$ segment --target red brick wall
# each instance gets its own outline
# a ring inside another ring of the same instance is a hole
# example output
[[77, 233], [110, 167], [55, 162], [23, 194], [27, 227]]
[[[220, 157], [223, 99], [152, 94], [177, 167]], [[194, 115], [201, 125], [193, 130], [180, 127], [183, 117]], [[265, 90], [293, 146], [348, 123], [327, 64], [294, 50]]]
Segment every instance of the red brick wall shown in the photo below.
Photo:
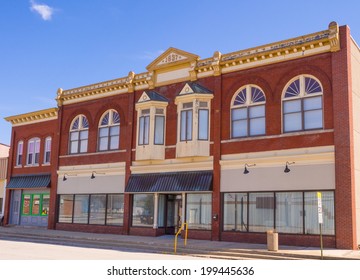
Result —
[[335, 133], [334, 135], [335, 149], [336, 188], [335, 192], [336, 238], [336, 247], [346, 249], [357, 249], [358, 242], [356, 238], [355, 198], [354, 165], [354, 159], [352, 111], [351, 67], [350, 40], [350, 29], [345, 26], [340, 28], [341, 42], [340, 40], [341, 50], [332, 54], [332, 66], [334, 99], [334, 125]]

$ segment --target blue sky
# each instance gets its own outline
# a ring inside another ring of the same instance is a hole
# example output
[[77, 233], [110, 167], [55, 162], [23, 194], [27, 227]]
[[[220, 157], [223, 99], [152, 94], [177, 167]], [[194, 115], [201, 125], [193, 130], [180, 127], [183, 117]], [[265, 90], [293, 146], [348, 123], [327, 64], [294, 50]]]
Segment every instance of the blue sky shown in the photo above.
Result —
[[360, 5], [358, 0], [343, 1], [321, 0], [286, 1], [232, 0], [215, 1], [211, 0], [184, 0], [178, 1], [152, 0], [78, 0], [74, 1], [54, 0], [0, 0], [0, 143], [10, 144], [11, 125], [2, 118], [57, 106], [55, 99], [57, 88], [67, 89], [126, 76], [130, 70], [136, 73], [146, 72], [146, 66], [170, 46], [198, 55], [202, 58], [211, 57], [215, 51], [226, 53], [311, 33], [327, 29], [328, 25], [331, 21], [337, 21], [339, 25], [349, 25], [354, 38], [360, 44], [360, 17], [358, 13]]

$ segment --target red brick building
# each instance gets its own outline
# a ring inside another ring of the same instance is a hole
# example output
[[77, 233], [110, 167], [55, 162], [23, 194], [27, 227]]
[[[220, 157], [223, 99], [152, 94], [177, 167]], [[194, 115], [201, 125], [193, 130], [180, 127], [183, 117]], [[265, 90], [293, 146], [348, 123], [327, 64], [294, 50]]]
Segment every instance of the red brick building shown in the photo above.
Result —
[[[13, 125], [7, 192], [6, 223], [26, 224], [27, 204], [34, 205], [38, 192], [28, 192], [18, 177], [27, 174], [33, 177], [45, 173], [45, 179], [41, 179], [38, 188], [46, 185], [49, 195], [48, 228], [53, 229], [78, 230], [136, 235], [152, 235], [173, 234], [185, 221], [189, 225], [189, 238], [266, 243], [266, 231], [272, 229], [278, 231], [280, 244], [319, 246], [318, 192], [322, 197], [322, 230], [325, 246], [340, 248], [357, 248], [360, 240], [360, 189], [358, 172], [360, 161], [358, 154], [360, 124], [356, 116], [360, 103], [360, 52], [347, 27], [331, 23], [327, 30], [262, 46], [227, 54], [215, 52], [212, 58], [201, 59], [196, 55], [170, 47], [147, 67], [147, 72], [137, 74], [130, 72], [127, 77], [67, 90], [58, 89], [58, 109], [51, 109], [57, 118], [48, 117], [35, 124], [23, 119], [21, 115], [7, 118]], [[51, 165], [26, 166], [30, 153], [25, 149], [22, 166], [17, 166], [19, 146], [40, 145], [39, 158], [45, 157], [47, 137], [51, 137]], [[22, 198], [19, 205], [19, 220], [10, 210], [17, 192]], [[29, 113], [32, 119], [42, 112]], [[48, 198], [41, 192], [43, 200]]]

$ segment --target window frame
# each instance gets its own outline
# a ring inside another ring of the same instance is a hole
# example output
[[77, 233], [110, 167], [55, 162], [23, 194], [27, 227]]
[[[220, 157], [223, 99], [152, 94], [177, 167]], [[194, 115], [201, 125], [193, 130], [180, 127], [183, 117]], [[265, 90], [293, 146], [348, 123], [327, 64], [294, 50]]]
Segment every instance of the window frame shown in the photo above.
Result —
[[[69, 132], [69, 154], [83, 154], [88, 152], [89, 131], [89, 123], [87, 118], [85, 115], [81, 114], [76, 116], [71, 123], [70, 129]], [[77, 128], [73, 128], [74, 124], [78, 119], [79, 121], [78, 126]], [[76, 143], [76, 151], [72, 151], [73, 143]], [[85, 151], [82, 151], [82, 146], [86, 141], [86, 146]], [[73, 141], [72, 136], [72, 135], [76, 135], [77, 133], [77, 135]], [[81, 138], [84, 134], [86, 131], [86, 137], [82, 138]], [[84, 125], [84, 120], [86, 120], [86, 122]]]
[[52, 141], [52, 137], [48, 136], [50, 137], [46, 137], [44, 145], [44, 159], [43, 163], [46, 164], [50, 164], [51, 162], [51, 149]]
[[[103, 114], [100, 119], [98, 127], [98, 140], [97, 138], [98, 143], [97, 148], [98, 152], [102, 152], [109, 151], [119, 150], [120, 146], [120, 115], [116, 110], [112, 109], [110, 109], [103, 113]], [[106, 139], [106, 148], [104, 149], [101, 148], [102, 139]], [[107, 114], [109, 114], [107, 124], [102, 125], [102, 123]], [[100, 131], [104, 129], [107, 129], [107, 132], [105, 136], [101, 136], [101, 135]], [[116, 138], [118, 138], [115, 148], [112, 148], [112, 145], [114, 138], [116, 142]], [[118, 130], [118, 134], [112, 134], [112, 129], [115, 129], [114, 128]], [[114, 115], [117, 114], [118, 118], [118, 122], [114, 122]]]
[[[187, 102], [182, 104], [183, 108], [181, 109], [180, 116], [180, 128], [179, 126], [180, 132], [180, 140], [181, 142], [185, 142], [192, 141], [193, 137], [194, 117], [193, 106], [190, 108], [184, 108], [184, 104], [191, 103], [193, 102]], [[184, 117], [185, 119], [185, 123], [183, 123]]]
[[[295, 77], [288, 82], [284, 88], [283, 92], [282, 101], [282, 133], [289, 133], [302, 132], [316, 130], [320, 130], [324, 129], [324, 92], [323, 87], [320, 81], [316, 77], [309, 75], [303, 74]], [[306, 128], [306, 121], [305, 117], [307, 112], [314, 112], [317, 111], [321, 111], [321, 126], [312, 128]], [[297, 113], [301, 115], [299, 119], [300, 123], [300, 129], [286, 130], [286, 116]], [[322, 91], [311, 93], [306, 93], [306, 78], [314, 80], [318, 85]], [[319, 98], [320, 96], [321, 102], [321, 107], [309, 110], [305, 110], [305, 102], [311, 99]], [[297, 100], [300, 101], [300, 110], [295, 112], [291, 112], [285, 113], [285, 105]], [[286, 96], [287, 93], [291, 85], [297, 81], [299, 81], [298, 84], [299, 87], [297, 95], [292, 93], [293, 96]]]
[[[266, 96], [263, 90], [259, 86], [252, 84], [248, 84], [239, 88], [234, 95], [231, 101], [230, 112], [230, 139], [236, 139], [250, 137], [255, 137], [262, 136], [266, 135]], [[252, 121], [257, 119], [263, 119], [263, 126], [260, 128], [263, 129], [264, 133], [251, 133], [251, 125]], [[235, 128], [235, 123], [240, 121], [246, 122], [246, 135], [234, 136]], [[262, 107], [264, 112], [262, 116], [251, 117], [251, 109], [256, 107]], [[240, 118], [234, 120], [234, 112], [238, 110], [246, 110], [246, 118]], [[234, 104], [238, 98], [244, 102], [241, 104]], [[244, 90], [246, 95], [240, 96]], [[253, 94], [253, 89], [258, 91], [254, 93], [255, 97]], [[256, 99], [260, 97], [260, 101]], [[257, 95], [261, 93], [261, 96]]]
[[[23, 193], [21, 196], [21, 216], [25, 216], [30, 217], [30, 216], [37, 217], [39, 216], [44, 217], [49, 215], [49, 206], [44, 213], [44, 196], [45, 198], [47, 197], [49, 202], [50, 200], [50, 194], [48, 193]], [[39, 196], [38, 211], [37, 215], [33, 213], [34, 209], [34, 198], [35, 196]], [[29, 196], [29, 203], [28, 207], [29, 211], [26, 215], [24, 212], [24, 200], [25, 196]]]
[[[22, 140], [18, 141], [17, 148], [16, 162], [16, 166], [22, 166], [23, 156], [24, 146], [24, 142], [25, 141]], [[21, 145], [21, 149], [20, 147]]]
[[[29, 166], [38, 166], [40, 163], [40, 150], [41, 140], [39, 137], [35, 137], [33, 138], [32, 138], [28, 141], [27, 150], [26, 165]], [[30, 147], [33, 145], [33, 148]]]

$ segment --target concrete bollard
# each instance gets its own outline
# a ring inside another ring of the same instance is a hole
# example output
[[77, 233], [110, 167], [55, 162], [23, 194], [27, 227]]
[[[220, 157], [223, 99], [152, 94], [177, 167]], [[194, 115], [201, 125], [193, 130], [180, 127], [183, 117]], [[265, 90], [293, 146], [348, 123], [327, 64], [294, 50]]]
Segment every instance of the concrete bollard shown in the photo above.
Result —
[[278, 251], [278, 233], [273, 230], [268, 230], [267, 233], [267, 245], [268, 251]]

